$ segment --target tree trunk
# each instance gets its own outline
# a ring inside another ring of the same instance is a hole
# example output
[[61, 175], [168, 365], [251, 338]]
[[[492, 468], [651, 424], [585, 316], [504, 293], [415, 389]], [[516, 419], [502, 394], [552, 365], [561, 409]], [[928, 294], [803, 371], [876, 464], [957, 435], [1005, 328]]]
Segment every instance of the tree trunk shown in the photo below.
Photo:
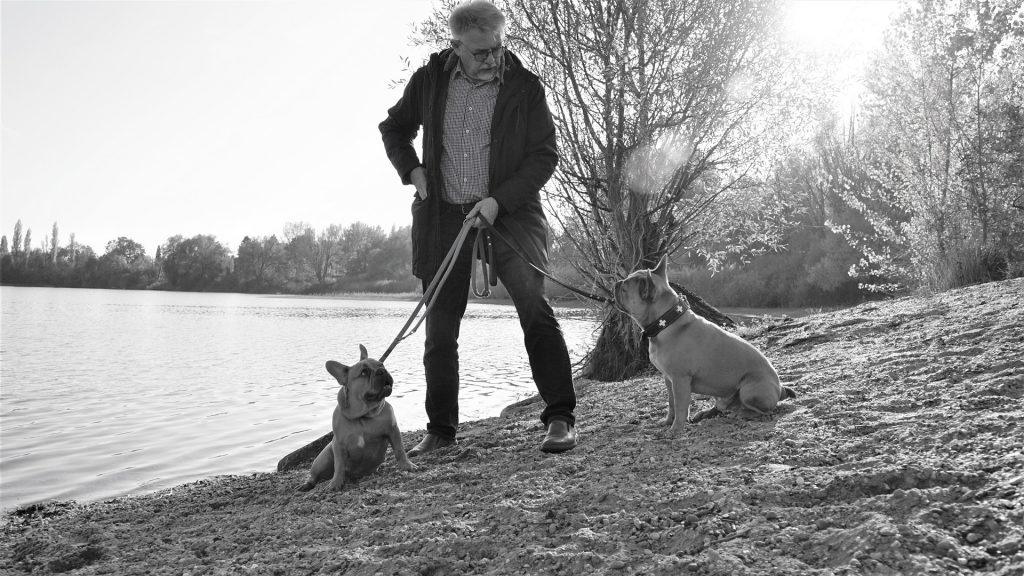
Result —
[[308, 468], [322, 449], [332, 441], [333, 437], [333, 431], [330, 432], [285, 456], [279, 462], [277, 468], [278, 473], [301, 468]]
[[[632, 318], [613, 307], [608, 307], [602, 322], [601, 331], [594, 347], [583, 361], [582, 373], [585, 378], [601, 381], [622, 381], [652, 371], [653, 367], [649, 361], [646, 340], [641, 336], [642, 330]], [[675, 283], [669, 285], [679, 294], [686, 296], [694, 313], [715, 324], [725, 328], [732, 328], [737, 325], [732, 319], [683, 286]]]

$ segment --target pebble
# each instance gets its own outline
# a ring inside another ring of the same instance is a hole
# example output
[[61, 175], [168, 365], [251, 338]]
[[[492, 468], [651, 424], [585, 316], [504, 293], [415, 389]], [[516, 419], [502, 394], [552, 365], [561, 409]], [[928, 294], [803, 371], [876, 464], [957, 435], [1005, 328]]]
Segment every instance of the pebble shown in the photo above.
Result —
[[971, 532], [967, 534], [966, 539], [969, 543], [973, 544], [983, 539], [982, 535], [975, 532]]
[[778, 514], [774, 511], [769, 510], [765, 513], [764, 517], [768, 520], [773, 520], [778, 519]]
[[999, 550], [1002, 554], [1007, 555], [1013, 554], [1019, 550], [1021, 546], [1021, 542], [1018, 540], [1009, 540], [1000, 544], [998, 547]]

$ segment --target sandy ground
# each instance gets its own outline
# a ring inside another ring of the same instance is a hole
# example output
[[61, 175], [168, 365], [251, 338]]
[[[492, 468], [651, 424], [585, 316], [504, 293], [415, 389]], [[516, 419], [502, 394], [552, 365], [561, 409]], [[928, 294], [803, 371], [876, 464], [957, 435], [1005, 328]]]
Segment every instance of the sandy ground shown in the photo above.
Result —
[[[667, 409], [661, 380], [654, 376], [616, 383], [578, 382], [580, 447], [563, 455], [545, 455], [537, 449], [543, 434], [536, 403], [510, 409], [501, 417], [466, 424], [459, 445], [418, 458], [419, 472], [399, 473], [390, 456], [378, 473], [337, 494], [322, 485], [310, 493], [295, 493], [304, 471], [215, 478], [154, 494], [83, 505], [64, 503], [27, 509], [3, 516], [0, 568], [1, 573], [148, 574], [715, 574], [1024, 574], [1024, 279], [977, 286], [936, 295], [873, 303], [837, 312], [763, 324], [746, 331], [800, 396], [784, 403], [773, 417], [756, 420], [721, 418], [700, 423], [674, 438], [660, 425]], [[423, 433], [412, 430], [405, 438], [410, 447]]]

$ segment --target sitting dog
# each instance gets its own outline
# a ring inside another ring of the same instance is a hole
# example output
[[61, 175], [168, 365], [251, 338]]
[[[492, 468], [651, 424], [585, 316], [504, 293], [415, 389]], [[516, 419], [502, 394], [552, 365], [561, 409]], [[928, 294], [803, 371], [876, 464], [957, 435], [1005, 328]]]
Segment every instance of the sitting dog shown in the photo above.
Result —
[[331, 477], [330, 488], [340, 491], [347, 480], [356, 480], [374, 472], [384, 460], [388, 444], [392, 447], [399, 468], [408, 472], [415, 469], [405, 452], [393, 408], [385, 399], [392, 391], [393, 379], [381, 362], [368, 357], [365, 347], [360, 345], [361, 359], [351, 367], [332, 361], [326, 362], [326, 369], [341, 385], [332, 419], [333, 439], [318, 455], [313, 462], [308, 479], [299, 487], [299, 491], [309, 491], [320, 481]]
[[[669, 403], [669, 412], [665, 424], [670, 425], [673, 432], [681, 431], [684, 422], [695, 423], [734, 410], [740, 413], [763, 415], [773, 410], [781, 399], [797, 397], [792, 389], [782, 386], [777, 372], [765, 356], [743, 339], [694, 314], [684, 296], [677, 295], [668, 283], [666, 259], [662, 258], [656, 268], [636, 271], [614, 285], [616, 306], [635, 320], [649, 340], [649, 359], [665, 377]], [[716, 397], [716, 406], [688, 418], [692, 392]]]

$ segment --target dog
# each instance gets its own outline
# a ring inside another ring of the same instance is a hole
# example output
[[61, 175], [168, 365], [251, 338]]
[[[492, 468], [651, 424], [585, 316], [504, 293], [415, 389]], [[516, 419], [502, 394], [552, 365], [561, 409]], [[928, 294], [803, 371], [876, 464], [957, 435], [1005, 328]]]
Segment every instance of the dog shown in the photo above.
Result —
[[[639, 270], [614, 284], [616, 307], [630, 316], [643, 330], [649, 341], [649, 359], [665, 378], [670, 410], [664, 424], [671, 426], [672, 433], [682, 431], [684, 422], [694, 423], [732, 411], [745, 415], [765, 415], [775, 409], [779, 400], [797, 397], [793, 390], [782, 385], [775, 369], [764, 355], [748, 342], [693, 313], [686, 298], [677, 294], [668, 283], [666, 261], [663, 256], [656, 268]], [[691, 392], [716, 397], [715, 406], [689, 417]]]
[[392, 447], [398, 468], [405, 471], [415, 470], [404, 449], [393, 407], [384, 399], [392, 393], [393, 379], [381, 362], [369, 357], [364, 345], [360, 345], [360, 361], [350, 367], [332, 360], [326, 363], [326, 370], [339, 382], [338, 402], [332, 417], [333, 440], [325, 446], [314, 460], [307, 480], [299, 487], [299, 491], [310, 491], [317, 483], [330, 477], [330, 488], [341, 491], [346, 481], [357, 480], [374, 472], [384, 461], [388, 444]]

